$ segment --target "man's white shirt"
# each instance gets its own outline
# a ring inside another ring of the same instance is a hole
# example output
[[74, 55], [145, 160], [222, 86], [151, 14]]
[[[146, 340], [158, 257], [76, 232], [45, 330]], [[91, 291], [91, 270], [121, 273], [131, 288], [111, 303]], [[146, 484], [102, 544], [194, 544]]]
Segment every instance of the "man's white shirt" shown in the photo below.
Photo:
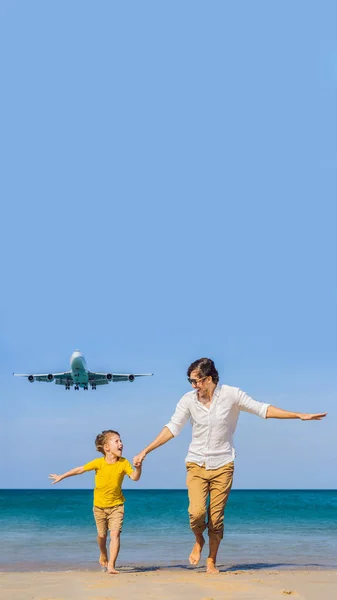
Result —
[[177, 404], [176, 409], [170, 421], [166, 426], [171, 432], [176, 437], [189, 419], [192, 425], [192, 439], [185, 462], [192, 462], [201, 466], [204, 465], [207, 470], [217, 469], [234, 460], [235, 456], [235, 450], [233, 444], [233, 437], [240, 411], [246, 411], [265, 419], [269, 404], [259, 402], [250, 397], [240, 389], [232, 386], [218, 384], [214, 392], [210, 407], [206, 408], [199, 400], [196, 391], [192, 391], [184, 395]]

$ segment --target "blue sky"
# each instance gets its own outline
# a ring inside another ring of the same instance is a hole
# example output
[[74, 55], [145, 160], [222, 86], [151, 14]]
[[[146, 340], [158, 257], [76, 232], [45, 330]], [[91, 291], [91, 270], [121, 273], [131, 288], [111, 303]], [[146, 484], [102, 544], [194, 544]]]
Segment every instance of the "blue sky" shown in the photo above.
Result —
[[[81, 465], [96, 456], [93, 441], [100, 429], [115, 428], [121, 431], [128, 459], [144, 447], [168, 421], [180, 396], [190, 389], [184, 374], [191, 361], [205, 355], [214, 358], [223, 382], [240, 387], [255, 398], [287, 409], [308, 412], [329, 411], [323, 422], [264, 421], [243, 413], [236, 434], [236, 488], [336, 488], [336, 215], [337, 8], [334, 2], [127, 2], [4, 2], [0, 4], [1, 104], [1, 269], [2, 273], [0, 366], [2, 390], [1, 487], [49, 487], [48, 474]], [[117, 384], [92, 392], [66, 392], [52, 384], [32, 384], [12, 377], [12, 372], [48, 372], [68, 369], [71, 351], [81, 348], [92, 370], [155, 372], [155, 376], [130, 384]], [[185, 484], [184, 460], [191, 432], [187, 425], [182, 435], [148, 457], [139, 487], [183, 488]], [[65, 481], [62, 487], [92, 487], [92, 474]]]

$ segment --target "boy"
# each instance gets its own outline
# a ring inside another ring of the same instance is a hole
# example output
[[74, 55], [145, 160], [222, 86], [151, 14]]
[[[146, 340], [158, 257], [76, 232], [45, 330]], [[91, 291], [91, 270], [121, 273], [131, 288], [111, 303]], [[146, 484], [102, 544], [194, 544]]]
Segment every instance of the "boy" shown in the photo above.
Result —
[[[122, 457], [123, 445], [119, 433], [112, 430], [106, 430], [97, 436], [95, 441], [96, 449], [103, 454], [102, 458], [95, 459], [81, 467], [75, 468], [61, 475], [53, 474], [49, 475], [54, 485], [65, 478], [83, 473], [91, 470], [95, 470], [94, 506], [93, 510], [98, 534], [97, 540], [100, 551], [99, 563], [104, 571], [108, 570], [109, 574], [118, 574], [115, 568], [115, 564], [120, 546], [120, 535], [122, 528], [124, 513], [124, 498], [121, 487], [125, 475], [129, 476], [133, 481], [139, 481], [141, 474], [141, 465], [133, 469], [129, 461]], [[108, 528], [110, 532], [110, 559], [108, 560], [106, 543]]]

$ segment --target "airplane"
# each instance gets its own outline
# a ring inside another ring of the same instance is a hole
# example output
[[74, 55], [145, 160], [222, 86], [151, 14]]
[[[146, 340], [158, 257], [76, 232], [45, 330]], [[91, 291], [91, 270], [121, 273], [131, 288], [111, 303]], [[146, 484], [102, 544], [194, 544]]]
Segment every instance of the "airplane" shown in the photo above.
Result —
[[50, 382], [55, 381], [56, 384], [65, 386], [65, 390], [69, 390], [71, 386], [74, 386], [74, 390], [78, 390], [82, 388], [87, 391], [90, 384], [92, 390], [96, 390], [96, 386], [103, 385], [113, 382], [117, 382], [126, 381], [133, 382], [136, 377], [148, 376], [152, 376], [154, 373], [140, 374], [130, 374], [102, 373], [92, 372], [87, 369], [86, 361], [83, 354], [79, 350], [75, 350], [71, 356], [70, 361], [70, 371], [60, 373], [38, 374], [17, 374], [13, 373], [14, 376], [21, 377], [27, 377], [29, 382], [33, 383], [35, 381]]

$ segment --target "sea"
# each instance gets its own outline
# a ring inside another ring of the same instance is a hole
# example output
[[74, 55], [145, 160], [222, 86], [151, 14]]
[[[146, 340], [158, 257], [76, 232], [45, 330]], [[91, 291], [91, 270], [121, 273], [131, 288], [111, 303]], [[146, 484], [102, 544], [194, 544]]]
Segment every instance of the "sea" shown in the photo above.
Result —
[[[337, 568], [337, 490], [232, 490], [225, 512], [225, 535], [219, 551], [218, 564], [229, 570], [269, 568], [299, 569], [304, 568]], [[53, 490], [0, 490], [0, 570], [5, 571], [34, 571], [98, 569], [98, 552], [96, 542], [96, 531], [92, 511], [93, 490]], [[193, 541], [193, 536], [189, 529], [187, 490], [123, 490], [126, 499], [124, 524], [118, 565], [128, 567], [189, 567], [188, 557]]]

